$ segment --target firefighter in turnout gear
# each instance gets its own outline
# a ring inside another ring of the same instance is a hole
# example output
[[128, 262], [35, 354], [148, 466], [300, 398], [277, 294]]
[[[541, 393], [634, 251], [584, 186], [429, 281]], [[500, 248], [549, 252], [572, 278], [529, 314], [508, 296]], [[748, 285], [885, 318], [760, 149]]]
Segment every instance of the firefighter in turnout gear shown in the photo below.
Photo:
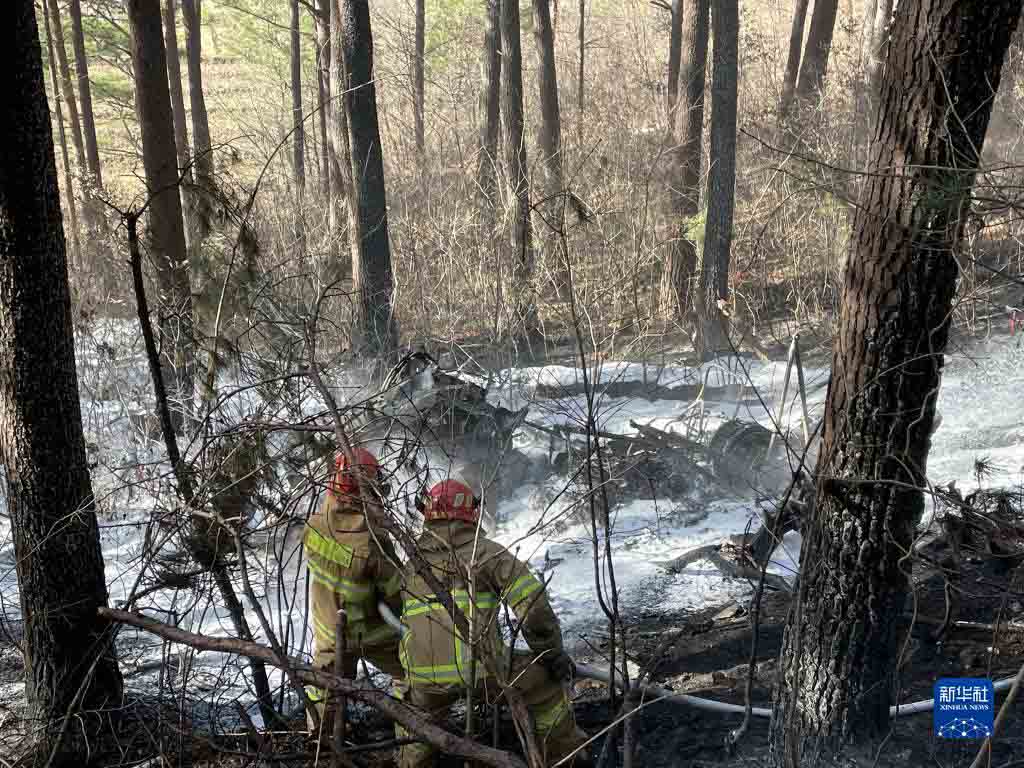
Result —
[[[315, 648], [314, 665], [330, 671], [334, 669], [338, 612], [343, 609], [346, 615], [345, 648], [343, 677], [355, 679], [358, 658], [364, 658], [394, 679], [399, 686], [403, 672], [398, 656], [398, 637], [380, 616], [377, 606], [381, 600], [397, 613], [400, 609], [401, 571], [392, 544], [380, 530], [373, 528], [373, 515], [384, 512], [376, 493], [388, 493], [380, 484], [380, 468], [376, 457], [365, 449], [355, 448], [351, 462], [345, 454], [339, 457], [321, 509], [308, 520], [304, 540], [309, 576], [309, 601]], [[333, 718], [333, 709], [326, 706], [325, 691], [308, 686], [307, 693], [321, 714], [323, 734], [330, 736]]]
[[[400, 653], [408, 687], [404, 697], [435, 722], [443, 720], [452, 704], [473, 687], [475, 701], [494, 703], [510, 680], [530, 711], [538, 743], [548, 766], [579, 749], [588, 738], [577, 727], [564, 685], [573, 675], [575, 665], [563, 649], [561, 631], [542, 584], [527, 567], [502, 546], [486, 538], [479, 528], [480, 500], [461, 478], [451, 477], [435, 485], [416, 503], [424, 515], [424, 530], [417, 542], [418, 553], [455, 601], [470, 630], [469, 640], [456, 630], [451, 616], [411, 563], [405, 569], [402, 621], [406, 628]], [[515, 614], [530, 650], [510, 651], [501, 638], [498, 624], [502, 604]], [[399, 756], [399, 768], [419, 768], [432, 764], [435, 748], [425, 742], [402, 746]], [[577, 753], [576, 767], [589, 760], [582, 750]], [[407, 736], [401, 726], [395, 730], [399, 738]]]

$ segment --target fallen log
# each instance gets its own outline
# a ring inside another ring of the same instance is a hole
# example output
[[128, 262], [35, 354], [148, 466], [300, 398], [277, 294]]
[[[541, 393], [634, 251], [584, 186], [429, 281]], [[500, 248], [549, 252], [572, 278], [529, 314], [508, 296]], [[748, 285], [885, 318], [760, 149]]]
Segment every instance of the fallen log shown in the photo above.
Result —
[[98, 608], [99, 615], [113, 622], [133, 626], [168, 640], [200, 650], [237, 654], [262, 661], [278, 668], [291, 670], [302, 682], [344, 694], [367, 704], [445, 753], [499, 768], [526, 768], [525, 763], [514, 755], [450, 733], [426, 720], [417, 710], [390, 696], [384, 691], [374, 688], [370, 682], [360, 683], [312, 668], [296, 658], [281, 659], [270, 647], [233, 638], [216, 638], [193, 633], [136, 613], [111, 608]]

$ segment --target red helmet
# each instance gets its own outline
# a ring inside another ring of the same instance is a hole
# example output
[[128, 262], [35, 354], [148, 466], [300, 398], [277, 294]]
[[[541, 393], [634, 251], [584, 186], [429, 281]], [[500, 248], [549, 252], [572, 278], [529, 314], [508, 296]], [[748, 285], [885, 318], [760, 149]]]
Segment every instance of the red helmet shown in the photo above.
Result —
[[334, 476], [329, 483], [329, 491], [334, 495], [353, 495], [358, 491], [360, 480], [377, 480], [380, 468], [378, 460], [371, 452], [363, 448], [354, 448], [352, 452], [352, 462], [344, 452], [338, 456], [335, 463], [336, 471]]
[[425, 520], [461, 520], [475, 524], [479, 518], [480, 499], [475, 495], [469, 485], [460, 479], [456, 478], [449, 478], [434, 485], [427, 493], [423, 500], [422, 511]]

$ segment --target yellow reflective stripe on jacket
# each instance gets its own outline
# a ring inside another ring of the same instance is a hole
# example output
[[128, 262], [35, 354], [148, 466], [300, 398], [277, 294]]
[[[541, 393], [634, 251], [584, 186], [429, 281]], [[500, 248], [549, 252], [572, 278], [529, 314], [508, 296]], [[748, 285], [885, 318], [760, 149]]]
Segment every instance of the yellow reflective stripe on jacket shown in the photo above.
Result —
[[546, 733], [554, 729], [567, 715], [569, 711], [569, 705], [564, 696], [560, 701], [546, 709], [535, 710], [533, 713], [536, 731], [540, 734]]
[[413, 681], [426, 682], [437, 684], [465, 684], [466, 680], [458, 664], [419, 665], [415, 666], [411, 664], [408, 652], [408, 645], [412, 639], [412, 631], [405, 634], [399, 644], [399, 658], [409, 680]]
[[514, 609], [520, 604], [529, 596], [542, 588], [542, 583], [531, 574], [527, 573], [514, 582], [510, 588], [505, 593], [504, 599], [510, 607]]
[[367, 601], [372, 595], [372, 585], [365, 581], [349, 579], [331, 574], [315, 561], [310, 559], [307, 566], [314, 581], [355, 602]]
[[[422, 599], [406, 599], [403, 604], [403, 616], [411, 617], [424, 614], [433, 611], [444, 611], [445, 607], [435, 595], [427, 595]], [[497, 603], [496, 595], [490, 592], [478, 592], [475, 604], [476, 609], [487, 609], [496, 607]], [[470, 600], [467, 590], [455, 590], [452, 595], [458, 608], [469, 608]]]
[[334, 540], [311, 528], [306, 531], [304, 539], [306, 547], [309, 553], [314, 554], [330, 562], [346, 568], [351, 566], [354, 550], [350, 547]]
[[306, 686], [305, 689], [306, 694], [311, 703], [316, 704], [322, 702], [326, 699], [326, 695], [324, 689], [311, 686]]

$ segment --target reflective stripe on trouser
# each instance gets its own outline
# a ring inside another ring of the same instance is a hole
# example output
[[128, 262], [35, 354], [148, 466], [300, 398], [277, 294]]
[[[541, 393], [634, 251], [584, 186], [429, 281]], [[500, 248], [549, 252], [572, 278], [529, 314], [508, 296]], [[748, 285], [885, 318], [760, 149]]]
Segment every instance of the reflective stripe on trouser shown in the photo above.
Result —
[[[547, 765], [552, 765], [577, 749], [586, 741], [586, 737], [577, 727], [572, 709], [562, 685], [551, 679], [545, 668], [538, 663], [528, 664], [533, 655], [516, 654], [513, 667], [514, 688], [520, 693], [534, 721], [535, 731]], [[419, 707], [432, 722], [443, 722], [451, 705], [464, 695], [465, 687], [458, 685], [441, 685], [419, 682], [412, 678], [405, 697], [409, 704]], [[422, 743], [401, 746], [398, 760], [399, 768], [423, 768], [430, 765], [437, 750], [431, 745]], [[478, 687], [488, 700], [494, 700], [500, 692], [500, 687], [491, 679], [486, 679]], [[403, 738], [406, 734], [400, 726], [396, 726], [396, 738]]]

